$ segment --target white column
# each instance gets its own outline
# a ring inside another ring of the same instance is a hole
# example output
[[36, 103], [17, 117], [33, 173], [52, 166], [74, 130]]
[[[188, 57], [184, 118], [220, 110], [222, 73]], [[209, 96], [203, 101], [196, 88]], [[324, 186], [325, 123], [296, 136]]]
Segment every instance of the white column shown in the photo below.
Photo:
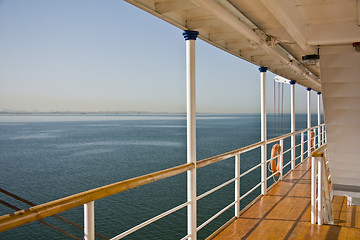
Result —
[[188, 234], [192, 237], [188, 238], [192, 240], [197, 240], [197, 208], [196, 197], [197, 193], [196, 188], [196, 103], [195, 80], [195, 41], [199, 33], [196, 31], [185, 31], [183, 35], [186, 41], [186, 74], [187, 108], [187, 163], [194, 163], [195, 167], [187, 172], [187, 199], [190, 203], [187, 208], [188, 214]]
[[301, 132], [301, 158], [300, 156], [301, 162], [303, 162], [304, 158], [304, 132]]
[[[295, 131], [295, 81], [290, 81], [291, 87], [291, 133], [294, 133]], [[293, 134], [291, 137], [291, 162], [291, 169], [294, 170], [295, 168], [295, 137]]]
[[[311, 128], [311, 94], [311, 88], [307, 88], [307, 128]], [[311, 155], [311, 143], [310, 130], [307, 131], [308, 148], [308, 157], [312, 156]]]
[[316, 224], [316, 185], [317, 163], [317, 159], [314, 157], [312, 157], [311, 160], [311, 198], [311, 222], [312, 224]]
[[235, 184], [235, 202], [236, 200], [235, 209], [235, 217], [239, 218], [240, 206], [240, 170], [240, 154], [237, 154], [235, 157], [235, 179], [236, 177]]
[[283, 139], [281, 139], [280, 142], [280, 166], [279, 171], [280, 169], [280, 175], [279, 179], [282, 180], [283, 178], [283, 154], [284, 156], [283, 152], [284, 142], [283, 144]]
[[265, 195], [267, 191], [267, 180], [266, 182], [267, 174], [267, 167], [266, 163], [267, 157], [267, 143], [266, 145], [267, 138], [267, 134], [266, 113], [266, 75], [267, 67], [260, 67], [259, 69], [261, 77], [260, 79], [261, 81], [261, 141], [265, 141], [265, 144], [261, 146], [261, 181], [262, 181], [261, 188], [261, 194]]
[[318, 145], [319, 148], [321, 144], [321, 130], [320, 126], [321, 122], [321, 113], [320, 108], [321, 92], [318, 92], [317, 95], [318, 100], [317, 103], [318, 123], [318, 143], [319, 147]]
[[322, 189], [323, 183], [323, 173], [322, 169], [323, 159], [322, 157], [319, 157], [317, 158], [318, 162], [318, 204], [317, 208], [318, 212], [318, 225], [322, 225], [323, 223], [323, 210], [322, 206], [323, 200], [323, 193]]
[[84, 240], [94, 240], [95, 238], [95, 230], [94, 211], [94, 202], [90, 202], [86, 204], [84, 204]]

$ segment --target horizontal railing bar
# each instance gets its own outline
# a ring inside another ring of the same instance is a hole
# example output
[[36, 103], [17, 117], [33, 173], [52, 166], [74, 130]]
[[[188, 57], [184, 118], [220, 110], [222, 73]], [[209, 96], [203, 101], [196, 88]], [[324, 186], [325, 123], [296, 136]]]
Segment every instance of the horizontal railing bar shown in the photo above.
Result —
[[236, 179], [237, 178], [233, 178], [226, 182], [202, 194], [197, 197], [196, 200], [199, 200], [204, 197], [216, 191], [229, 184], [235, 181]]
[[312, 152], [311, 156], [314, 157], [323, 157], [324, 150], [326, 149], [327, 145], [326, 143], [324, 144], [320, 147], [314, 151]]
[[291, 135], [295, 135], [300, 134], [303, 132], [312, 131], [310, 130], [316, 129], [320, 126], [322, 125], [319, 125], [309, 128], [301, 130], [299, 130], [295, 132], [291, 133], [291, 132], [284, 135], [280, 136], [270, 139], [269, 139], [265, 142], [268, 144], [273, 143], [277, 141], [281, 141], [279, 140], [284, 139], [290, 137]]
[[301, 143], [297, 145], [295, 145], [295, 148], [301, 146], [303, 144]]
[[[265, 144], [265, 142], [261, 141], [244, 147], [212, 157], [201, 160], [196, 162], [196, 168], [201, 168], [214, 163], [228, 159], [235, 156], [236, 155], [244, 153], [252, 150], [261, 146]], [[317, 128], [319, 126], [317, 126], [310, 128], [301, 130], [291, 133], [286, 134], [281, 136], [270, 139], [269, 138], [266, 142], [266, 144], [268, 144], [290, 137], [290, 136], [298, 134]]]
[[165, 212], [154, 217], [132, 228], [110, 239], [113, 240], [117, 240], [121, 239], [130, 234], [152, 223], [166, 216], [183, 208], [190, 204], [190, 202], [186, 202]]
[[267, 178], [266, 180], [268, 180], [274, 176], [275, 176], [275, 174], [279, 173], [280, 175], [280, 170], [277, 171], [268, 177]]
[[280, 136], [267, 140], [267, 144], [269, 144], [280, 141], [281, 140], [289, 137], [294, 134], [295, 134], [295, 132], [293, 133], [288, 133], [284, 135]]
[[283, 169], [289, 165], [292, 161], [289, 161], [288, 163], [283, 166]]
[[263, 181], [261, 182], [255, 186], [245, 194], [238, 199], [241, 200], [243, 199], [251, 193], [257, 188], [260, 186], [261, 186], [261, 184], [265, 181]]
[[[31, 206], [35, 206], [37, 205], [23, 198], [5, 190], [6, 189], [0, 188], [0, 192], [26, 204]], [[77, 228], [82, 230], [83, 232], [84, 228], [84, 227], [78, 224], [63, 217], [58, 215], [53, 215], [53, 217], [58, 219], [62, 221], [72, 225]], [[108, 238], [102, 235], [95, 232], [95, 236], [99, 237], [103, 239], [108, 240]], [[22, 210], [20, 209], [14, 209], [17, 210]]]
[[[185, 164], [153, 173], [126, 180], [90, 190], [59, 199], [53, 201], [15, 212], [11, 214], [0, 216], [0, 232], [1, 232], [56, 214], [82, 205], [87, 203], [131, 189], [153, 182], [180, 174], [194, 168], [194, 167], [199, 168], [233, 157], [236, 155], [250, 151], [264, 145], [281, 140], [300, 133], [313, 130], [325, 125], [325, 122], [323, 124], [295, 132], [290, 133], [265, 141], [258, 142], [230, 152], [198, 161], [196, 164], [192, 163]], [[243, 176], [250, 172], [249, 170], [240, 176]], [[261, 164], [251, 169], [252, 170], [261, 165]]]
[[280, 155], [278, 155], [274, 156], [274, 157], [267, 160], [266, 159], [266, 163], [271, 162], [269, 161], [277, 159]]
[[[297, 167], [301, 164], [303, 163], [303, 162], [299, 162], [295, 167]], [[290, 173], [292, 171], [287, 172]], [[306, 160], [305, 158], [304, 162], [305, 161]]]
[[231, 207], [237, 203], [237, 201], [235, 201], [231, 203], [223, 209], [210, 218], [198, 227], [197, 230], [198, 231], [202, 229], [204, 227], [209, 223], [219, 216], [220, 215], [226, 211]]
[[[82, 239], [80, 238], [79, 238], [70, 233], [67, 232], [60, 228], [53, 225], [42, 219], [37, 221], [48, 227], [64, 235], [73, 239], [80, 240]], [[7, 202], [0, 199], [0, 204], [4, 204], [3, 205], [14, 210], [20, 210], [20, 208], [18, 208], [15, 206]]]
[[240, 173], [240, 178], [246, 175], [250, 172], [262, 165], [264, 163], [259, 163], [259, 164], [253, 167], [245, 172], [241, 174]]
[[189, 234], [184, 237], [179, 240], [185, 240], [190, 238], [191, 236], [191, 234]]
[[93, 201], [125, 191], [131, 189], [153, 182], [173, 176], [187, 171], [194, 168], [194, 163], [188, 163], [182, 165], [141, 176], [126, 180], [104, 186], [83, 192], [63, 198], [39, 205], [23, 210], [18, 211], [11, 214], [0, 216], [0, 232], [1, 232], [35, 221], [39, 220], [82, 205], [89, 202]]
[[248, 151], [250, 151], [263, 145], [266, 142], [262, 141], [251, 145], [241, 148], [235, 150], [222, 154], [212, 157], [201, 160], [196, 162], [196, 168], [201, 168], [208, 165], [233, 157], [239, 154], [244, 153]]
[[294, 148], [290, 148], [282, 153], [284, 154], [284, 155], [293, 149]]
[[312, 130], [316, 129], [321, 125], [316, 125], [314, 126], [313, 126], [310, 128], [308, 129]]

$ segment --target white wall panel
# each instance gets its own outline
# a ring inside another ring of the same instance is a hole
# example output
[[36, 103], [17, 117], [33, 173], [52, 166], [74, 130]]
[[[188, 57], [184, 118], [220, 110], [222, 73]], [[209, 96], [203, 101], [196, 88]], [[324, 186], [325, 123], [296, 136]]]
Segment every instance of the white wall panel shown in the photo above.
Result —
[[360, 53], [357, 53], [353, 47], [349, 45], [347, 46], [340, 46], [320, 48], [320, 60], [322, 88], [327, 138], [328, 140], [328, 149], [330, 165], [330, 170], [333, 184], [339, 184], [356, 186], [360, 186]]

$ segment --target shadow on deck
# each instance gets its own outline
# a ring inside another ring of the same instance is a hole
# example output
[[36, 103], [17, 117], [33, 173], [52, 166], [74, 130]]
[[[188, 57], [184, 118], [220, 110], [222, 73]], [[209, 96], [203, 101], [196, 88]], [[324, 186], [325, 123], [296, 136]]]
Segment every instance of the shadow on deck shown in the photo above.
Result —
[[261, 197], [257, 202], [241, 214], [242, 215], [213, 238], [217, 240], [248, 239], [347, 239], [360, 239], [360, 206], [348, 206], [345, 197], [335, 196], [332, 203], [334, 222], [335, 225], [312, 225], [310, 221], [310, 203], [311, 197], [310, 193], [311, 175], [311, 160], [306, 160], [293, 171], [285, 177], [283, 181], [276, 185], [269, 191], [267, 195]]

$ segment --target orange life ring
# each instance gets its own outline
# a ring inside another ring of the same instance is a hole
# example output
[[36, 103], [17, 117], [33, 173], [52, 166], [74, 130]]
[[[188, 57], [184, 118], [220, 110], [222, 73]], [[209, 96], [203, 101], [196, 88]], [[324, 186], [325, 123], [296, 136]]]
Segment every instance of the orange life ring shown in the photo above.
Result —
[[[270, 164], [271, 170], [273, 174], [279, 170], [281, 162], [280, 161], [280, 157], [281, 147], [277, 142], [272, 148], [271, 153], [271, 157]], [[275, 176], [278, 176], [279, 174], [280, 173], [276, 173]], [[275, 157], [278, 156], [277, 159], [277, 161]]]
[[314, 151], [314, 141], [315, 133], [316, 132], [312, 131], [311, 130], [310, 135], [311, 140], [310, 141], [311, 151]]

